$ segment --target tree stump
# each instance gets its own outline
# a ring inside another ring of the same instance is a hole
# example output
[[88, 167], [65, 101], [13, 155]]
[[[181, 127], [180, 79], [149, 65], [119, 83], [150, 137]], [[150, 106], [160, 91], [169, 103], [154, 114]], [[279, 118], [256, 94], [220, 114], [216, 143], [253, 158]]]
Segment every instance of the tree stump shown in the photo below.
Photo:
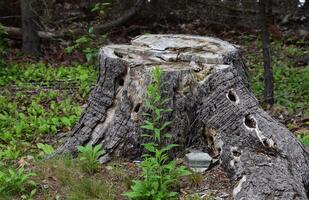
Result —
[[173, 122], [169, 131], [172, 135], [171, 142], [179, 144], [178, 152], [183, 151], [188, 148], [200, 149], [211, 148], [219, 156], [221, 165], [229, 172], [231, 180], [234, 185], [233, 195], [234, 199], [286, 199], [308, 199], [309, 167], [309, 155], [299, 141], [282, 125], [273, 119], [259, 107], [258, 101], [252, 93], [249, 87], [245, 72], [243, 60], [237, 47], [229, 43], [216, 38], [184, 35], [143, 35], [133, 40], [131, 45], [111, 45], [103, 47], [100, 51], [100, 71], [97, 83], [90, 95], [88, 103], [79, 121], [66, 141], [58, 148], [57, 153], [69, 153], [76, 152], [76, 145], [97, 144], [102, 144], [109, 155], [120, 156], [133, 159], [140, 156], [143, 151], [142, 122], [143, 102], [147, 86], [151, 80], [150, 71], [156, 66], [160, 66], [165, 71], [163, 78], [166, 83], [163, 89], [163, 95], [171, 99], [169, 105], [174, 111], [164, 116], [168, 120]]

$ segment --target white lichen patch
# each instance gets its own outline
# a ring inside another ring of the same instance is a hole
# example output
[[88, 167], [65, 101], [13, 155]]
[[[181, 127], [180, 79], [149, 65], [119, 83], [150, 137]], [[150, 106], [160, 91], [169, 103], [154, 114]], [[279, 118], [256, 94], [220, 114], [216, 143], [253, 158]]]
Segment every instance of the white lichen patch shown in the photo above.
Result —
[[230, 166], [233, 168], [235, 168], [235, 160], [233, 158], [230, 162]]

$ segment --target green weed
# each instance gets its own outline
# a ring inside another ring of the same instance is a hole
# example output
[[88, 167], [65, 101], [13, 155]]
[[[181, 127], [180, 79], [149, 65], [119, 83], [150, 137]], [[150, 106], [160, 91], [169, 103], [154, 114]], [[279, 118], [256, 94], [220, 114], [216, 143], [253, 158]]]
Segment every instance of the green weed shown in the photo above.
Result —
[[4, 148], [2, 149], [4, 150], [0, 150], [0, 159], [4, 161], [7, 161], [16, 160], [20, 157], [21, 153], [18, 149], [16, 143], [12, 141]]
[[77, 148], [79, 152], [79, 159], [81, 162], [82, 169], [86, 172], [90, 174], [92, 174], [97, 171], [100, 165], [99, 160], [98, 160], [100, 156], [102, 156], [105, 152], [106, 151], [102, 150], [102, 145], [97, 145], [94, 147], [91, 145], [89, 144], [84, 147], [82, 146], [78, 146]]
[[32, 179], [31, 181], [31, 177], [35, 176], [35, 174], [30, 172], [26, 172], [24, 168], [20, 167], [22, 168], [17, 169], [13, 168], [3, 169], [0, 170], [0, 195], [4, 196], [7, 195], [15, 195], [25, 193], [27, 188], [34, 188], [36, 184]]
[[309, 147], [309, 131], [304, 131], [299, 133], [298, 133], [297, 137], [301, 142], [304, 146]]
[[38, 149], [39, 149], [41, 150], [39, 154], [40, 157], [44, 157], [44, 156], [52, 154], [54, 151], [54, 149], [51, 145], [39, 143], [37, 145]]
[[[0, 93], [0, 157], [5, 161], [15, 160], [26, 153], [31, 153], [37, 151], [31, 144], [34, 140], [40, 144], [40, 139], [46, 137], [46, 135], [53, 135], [59, 132], [66, 132], [70, 130], [78, 119], [82, 110], [80, 106], [84, 100], [84, 96], [89, 92], [90, 87], [95, 81], [96, 72], [92, 68], [79, 65], [75, 67], [54, 67], [41, 64], [32, 64], [22, 65], [13, 64], [2, 67], [0, 73], [0, 88], [4, 88]], [[40, 145], [40, 158], [44, 154], [50, 153], [51, 149], [47, 150], [48, 147]]]

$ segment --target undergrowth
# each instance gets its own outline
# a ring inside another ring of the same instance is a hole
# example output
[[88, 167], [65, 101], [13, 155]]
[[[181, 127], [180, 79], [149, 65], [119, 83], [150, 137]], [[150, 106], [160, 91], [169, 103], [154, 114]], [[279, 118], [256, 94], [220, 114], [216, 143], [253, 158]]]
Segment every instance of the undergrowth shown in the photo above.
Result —
[[[276, 41], [271, 44], [272, 65], [275, 83], [275, 101], [276, 105], [287, 109], [291, 114], [295, 114], [297, 111], [301, 111], [309, 117], [309, 66], [296, 66], [295, 59], [299, 56], [304, 55], [309, 53], [307, 49], [298, 48], [294, 45], [287, 45], [282, 42]], [[250, 43], [250, 49], [245, 53], [248, 63], [251, 86], [258, 99], [263, 102], [263, 63], [261, 50], [261, 42], [258, 40]], [[251, 47], [255, 45], [257, 49]]]
[[[295, 116], [300, 117], [302, 121], [297, 123], [291, 119], [287, 125], [289, 129], [294, 131], [299, 139], [305, 146], [309, 146], [309, 132], [306, 126], [308, 126], [309, 112], [309, 66], [302, 66], [298, 65], [297, 60], [300, 57], [309, 53], [308, 49], [309, 43], [305, 41], [300, 41], [295, 44], [286, 44], [281, 41], [273, 41], [271, 44], [271, 56], [275, 85], [274, 91], [275, 101], [275, 105], [273, 110], [273, 114], [278, 116], [283, 115], [289, 115], [285, 118], [295, 118]], [[263, 66], [262, 51], [261, 53], [262, 45], [258, 39], [244, 45], [247, 46], [247, 50], [245, 54], [248, 62], [249, 78], [253, 91], [262, 104], [263, 106], [263, 92], [264, 88], [263, 77]], [[296, 129], [300, 129], [300, 131], [295, 132]]]
[[[115, 188], [116, 188], [104, 174], [96, 174], [90, 175], [87, 173], [85, 174], [80, 162], [78, 162], [78, 159], [74, 159], [68, 155], [66, 156], [56, 157], [50, 160], [46, 161], [39, 161], [37, 164], [37, 169], [40, 179], [36, 181], [42, 181], [46, 186], [45, 190], [43, 187], [40, 195], [46, 198], [54, 199], [55, 195], [53, 191], [48, 189], [48, 187], [53, 185], [53, 183], [57, 182], [61, 185], [58, 185], [57, 192], [64, 194], [65, 195], [61, 195], [61, 199], [76, 200], [94, 199], [99, 200], [112, 200], [116, 199], [115, 193]], [[49, 177], [53, 177], [51, 181]], [[60, 194], [58, 194], [59, 200], [60, 198]]]
[[0, 196], [17, 196], [29, 199], [35, 194], [34, 184], [28, 184], [33, 182], [34, 175], [31, 168], [28, 168], [33, 160], [41, 159], [46, 155], [51, 154], [54, 150], [52, 146], [57, 141], [48, 139], [53, 138], [59, 133], [64, 133], [69, 131], [73, 126], [81, 114], [81, 107], [90, 88], [96, 79], [96, 72], [92, 67], [82, 66], [67, 67], [61, 66], [57, 67], [47, 66], [43, 64], [20, 64], [7, 63], [1, 67], [0, 76], [0, 180]]

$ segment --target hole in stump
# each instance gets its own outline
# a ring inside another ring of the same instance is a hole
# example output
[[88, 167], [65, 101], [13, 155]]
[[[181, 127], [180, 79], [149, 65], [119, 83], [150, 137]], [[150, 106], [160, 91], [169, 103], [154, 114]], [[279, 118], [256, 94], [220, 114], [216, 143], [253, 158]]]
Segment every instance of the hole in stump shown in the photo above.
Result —
[[133, 111], [137, 113], [139, 110], [141, 106], [141, 103], [139, 103], [134, 107]]
[[122, 78], [118, 79], [118, 82], [119, 86], [123, 86], [124, 84], [124, 80], [125, 79]]
[[233, 150], [232, 153], [234, 157], [239, 157], [241, 154], [239, 151], [235, 150]]
[[246, 115], [245, 118], [245, 125], [250, 128], [256, 128], [256, 122], [254, 118], [250, 115]]
[[229, 100], [235, 103], [237, 100], [237, 96], [234, 90], [229, 90], [228, 95], [227, 96]]

